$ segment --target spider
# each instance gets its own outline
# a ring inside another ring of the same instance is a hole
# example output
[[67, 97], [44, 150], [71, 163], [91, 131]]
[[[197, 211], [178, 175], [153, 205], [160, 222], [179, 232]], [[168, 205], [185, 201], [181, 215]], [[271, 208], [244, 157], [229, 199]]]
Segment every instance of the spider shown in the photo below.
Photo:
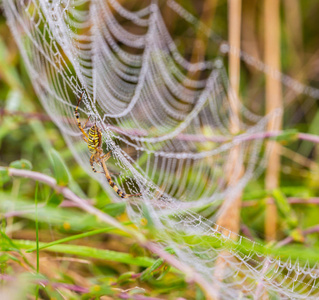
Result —
[[[90, 128], [88, 133], [84, 130], [86, 126], [89, 119], [86, 122], [83, 128], [80, 121], [79, 116], [78, 108], [85, 92], [85, 90], [83, 89], [75, 109], [75, 116], [77, 120], [78, 126], [81, 131], [83, 135], [82, 136], [83, 140], [87, 143], [89, 150], [91, 154], [90, 160], [90, 164], [93, 171], [97, 173], [104, 173], [106, 177], [108, 182], [115, 192], [122, 198], [127, 198], [135, 196], [141, 196], [141, 194], [127, 194], [119, 189], [112, 180], [105, 163], [111, 156], [111, 150], [105, 155], [101, 147], [102, 143], [102, 134], [100, 128], [95, 124]], [[104, 172], [98, 172], [94, 166], [94, 162], [100, 162]]]

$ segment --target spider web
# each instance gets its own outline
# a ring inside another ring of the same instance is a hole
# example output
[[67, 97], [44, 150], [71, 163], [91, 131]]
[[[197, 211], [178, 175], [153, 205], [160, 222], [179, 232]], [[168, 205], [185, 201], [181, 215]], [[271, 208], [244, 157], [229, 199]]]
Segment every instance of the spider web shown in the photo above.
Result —
[[[221, 299], [258, 299], [266, 296], [286, 299], [319, 298], [317, 266], [297, 261], [277, 259], [259, 244], [240, 236], [233, 240], [235, 234], [215, 224], [221, 202], [226, 198], [229, 206], [252, 177], [262, 173], [266, 156], [263, 139], [257, 137], [264, 133], [268, 124], [280, 111], [262, 118], [241, 106], [239, 116], [233, 110], [233, 104], [237, 99], [230, 86], [222, 58], [218, 55], [215, 60], [192, 63], [180, 52], [165, 23], [159, 6], [155, 0], [140, 10], [130, 11], [114, 0], [45, 1], [41, 0], [16, 1], [4, 0], [3, 4], [10, 27], [22, 53], [35, 89], [45, 108], [59, 128], [78, 162], [111, 193], [113, 192], [103, 175], [93, 174], [89, 162], [89, 152], [78, 128], [74, 116], [74, 108], [83, 87], [87, 92], [79, 109], [83, 122], [88, 119], [102, 130], [104, 151], [112, 150], [112, 158], [107, 164], [121, 174], [112, 176], [116, 185], [129, 194], [142, 193], [142, 197], [127, 199], [127, 210], [132, 220], [139, 224], [141, 218], [146, 217], [156, 230], [158, 239], [163, 247], [169, 246], [173, 248], [178, 259], [200, 273], [213, 285], [215, 296]], [[295, 91], [318, 97], [318, 90], [303, 85], [282, 74], [274, 73], [275, 77]], [[190, 24], [199, 24], [198, 20], [173, 0], [169, 0], [166, 5]], [[209, 30], [202, 25], [197, 27], [206, 32], [224, 52], [232, 50]], [[235, 146], [238, 151], [236, 166], [228, 173], [226, 167], [231, 151]], [[236, 123], [241, 132], [235, 136], [231, 131], [230, 123]], [[253, 63], [245, 53], [239, 52], [242, 58]], [[125, 201], [115, 196], [115, 201]]]

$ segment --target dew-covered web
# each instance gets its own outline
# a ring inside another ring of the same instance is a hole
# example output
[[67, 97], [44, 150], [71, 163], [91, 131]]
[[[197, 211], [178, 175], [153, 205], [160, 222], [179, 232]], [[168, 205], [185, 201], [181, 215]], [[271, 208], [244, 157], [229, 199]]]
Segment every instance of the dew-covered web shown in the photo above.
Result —
[[[131, 218], [138, 224], [141, 218], [147, 218], [157, 230], [161, 245], [172, 247], [180, 260], [201, 274], [213, 285], [216, 294], [220, 299], [261, 298], [266, 294], [282, 299], [307, 298], [315, 299], [319, 296], [317, 266], [273, 258], [263, 247], [241, 236], [235, 241], [231, 240], [232, 233], [214, 224], [220, 205], [225, 198], [230, 204], [253, 176], [257, 176], [262, 172], [266, 156], [262, 135], [266, 130], [267, 125], [279, 112], [263, 117], [254, 114], [241, 105], [239, 115], [233, 111], [236, 94], [232, 92], [222, 58], [218, 55], [215, 60], [191, 63], [179, 50], [163, 19], [161, 7], [154, 1], [140, 10], [130, 11], [114, 0], [96, 0], [58, 1], [30, 0], [20, 1], [4, 0], [3, 4], [9, 24], [23, 56], [36, 91], [48, 113], [59, 127], [78, 162], [90, 175], [95, 177], [109, 193], [114, 193], [103, 175], [93, 173], [89, 163], [90, 154], [74, 118], [74, 110], [82, 88], [87, 91], [79, 109], [83, 125], [89, 117], [89, 124], [96, 123], [102, 130], [104, 152], [112, 150], [112, 158], [107, 162], [117, 186], [129, 194], [141, 193], [142, 197], [128, 198], [127, 210]], [[274, 72], [274, 76], [295, 91], [317, 97], [317, 90], [304, 86], [290, 78]], [[173, 0], [169, 0], [165, 5], [190, 25], [198, 21]], [[239, 155], [231, 172], [227, 172], [226, 164], [235, 145]], [[222, 51], [231, 51], [226, 43], [222, 43], [206, 28], [197, 25], [198, 30], [203, 30], [218, 43]], [[252, 60], [245, 53], [239, 52], [242, 58], [264, 71], [270, 70]], [[232, 132], [230, 123], [236, 123], [241, 134]], [[125, 201], [114, 194], [114, 201]]]

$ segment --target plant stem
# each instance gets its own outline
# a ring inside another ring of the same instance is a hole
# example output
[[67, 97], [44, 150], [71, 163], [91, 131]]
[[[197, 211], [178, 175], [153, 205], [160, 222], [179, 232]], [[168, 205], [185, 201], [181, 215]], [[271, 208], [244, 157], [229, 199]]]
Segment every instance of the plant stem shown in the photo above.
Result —
[[[319, 232], [319, 225], [316, 225], [314, 226], [302, 231], [302, 234], [303, 236], [314, 233]], [[277, 246], [278, 248], [288, 244], [294, 241], [293, 237], [289, 236], [284, 239], [280, 241], [276, 244], [276, 248]]]
[[[39, 269], [40, 265], [39, 260], [39, 236], [38, 219], [38, 181], [36, 181], [35, 196], [35, 218], [36, 236], [36, 252], [37, 250], [36, 256], [37, 254], [36, 263], [36, 268], [38, 275], [39, 273]], [[36, 288], [36, 300], [38, 299], [39, 293], [39, 283]]]
[[[264, 0], [264, 40], [265, 38], [264, 48], [265, 64], [280, 72], [281, 68], [280, 63], [280, 0]], [[266, 170], [265, 183], [266, 189], [272, 190], [278, 187], [280, 170], [280, 147], [278, 143], [274, 141], [267, 141], [267, 150], [269, 153], [269, 163]], [[271, 74], [266, 74], [266, 114], [270, 114], [278, 109], [282, 109], [282, 99], [281, 82], [273, 77]], [[265, 216], [265, 233], [267, 241], [271, 241], [276, 240], [277, 224], [277, 209], [276, 205], [272, 203], [268, 203], [266, 207]], [[269, 122], [267, 127], [269, 131], [280, 130], [282, 127], [282, 115], [277, 115], [271, 120]]]

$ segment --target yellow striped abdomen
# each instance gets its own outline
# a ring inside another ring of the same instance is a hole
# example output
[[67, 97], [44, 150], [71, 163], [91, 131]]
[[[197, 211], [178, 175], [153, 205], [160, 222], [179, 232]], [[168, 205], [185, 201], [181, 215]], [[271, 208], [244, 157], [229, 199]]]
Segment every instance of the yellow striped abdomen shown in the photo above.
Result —
[[102, 136], [100, 131], [96, 125], [93, 125], [90, 129], [88, 135], [88, 147], [91, 154], [95, 154], [97, 152], [97, 148], [100, 147], [101, 143], [101, 136]]

